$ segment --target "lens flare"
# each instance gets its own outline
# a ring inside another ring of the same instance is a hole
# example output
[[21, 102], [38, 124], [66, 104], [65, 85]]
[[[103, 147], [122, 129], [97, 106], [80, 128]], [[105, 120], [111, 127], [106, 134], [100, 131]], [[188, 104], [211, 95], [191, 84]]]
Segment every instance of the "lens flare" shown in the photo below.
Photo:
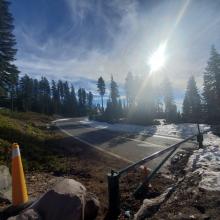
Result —
[[165, 51], [166, 47], [166, 43], [162, 43], [164, 44], [161, 44], [157, 50], [152, 54], [148, 62], [148, 64], [150, 67], [150, 72], [160, 71], [159, 70], [164, 66], [166, 60]]

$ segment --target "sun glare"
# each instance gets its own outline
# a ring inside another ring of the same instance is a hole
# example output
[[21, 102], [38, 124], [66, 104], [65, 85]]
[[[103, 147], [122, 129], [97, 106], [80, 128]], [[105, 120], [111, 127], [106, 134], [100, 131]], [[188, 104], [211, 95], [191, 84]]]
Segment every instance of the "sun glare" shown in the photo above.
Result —
[[157, 50], [152, 54], [148, 62], [148, 64], [150, 67], [150, 72], [154, 72], [160, 70], [164, 65], [166, 60], [165, 55], [166, 44], [164, 43], [162, 44], [161, 44]]

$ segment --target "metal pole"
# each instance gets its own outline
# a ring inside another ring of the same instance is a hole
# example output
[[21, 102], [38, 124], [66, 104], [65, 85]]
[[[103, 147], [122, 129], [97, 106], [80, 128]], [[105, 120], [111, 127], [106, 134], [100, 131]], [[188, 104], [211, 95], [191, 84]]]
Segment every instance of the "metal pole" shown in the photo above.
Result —
[[199, 124], [197, 124], [198, 131], [197, 140], [198, 144], [199, 142], [199, 148], [202, 148], [203, 146], [203, 134], [201, 133]]
[[131, 171], [129, 170], [133, 170], [136, 167], [148, 162], [166, 153], [172, 151], [170, 150], [177, 149], [175, 148], [183, 143], [187, 142], [187, 141], [192, 139], [197, 136], [196, 135], [193, 135], [189, 136], [189, 137], [185, 139], [162, 150], [154, 153], [133, 164], [129, 165], [129, 166], [118, 171], [118, 173], [121, 177], [124, 173], [125, 176], [125, 173]]
[[112, 170], [111, 173], [108, 174], [108, 185], [109, 203], [109, 215], [112, 216], [112, 219], [116, 218], [120, 213], [120, 200], [119, 183], [119, 174], [116, 172]]
[[142, 191], [143, 191], [145, 185], [149, 183], [152, 178], [154, 177], [157, 172], [162, 166], [170, 157], [177, 149], [180, 146], [178, 145], [173, 149], [172, 149], [170, 153], [166, 156], [156, 168], [151, 172], [149, 176], [146, 176], [142, 184], [138, 187], [134, 193], [134, 197], [137, 199]]
[[197, 124], [198, 132], [199, 135], [201, 132], [200, 127], [198, 122]]

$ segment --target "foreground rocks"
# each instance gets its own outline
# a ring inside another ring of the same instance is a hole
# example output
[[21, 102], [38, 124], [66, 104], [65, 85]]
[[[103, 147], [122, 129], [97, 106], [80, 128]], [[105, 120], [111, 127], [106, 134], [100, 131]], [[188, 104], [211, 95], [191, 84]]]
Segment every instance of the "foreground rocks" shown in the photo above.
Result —
[[57, 184], [54, 188], [50, 190], [46, 193], [37, 201], [27, 209], [23, 211], [20, 215], [9, 218], [8, 220], [30, 220], [34, 219], [41, 220], [39, 219], [50, 220], [58, 220], [62, 219], [69, 220], [92, 220], [96, 218], [100, 206], [99, 202], [95, 196], [87, 192], [86, 188], [80, 183], [72, 179], [65, 179]]
[[161, 204], [167, 199], [170, 194], [172, 190], [172, 188], [168, 188], [164, 193], [157, 197], [150, 199], [145, 199], [141, 207], [135, 215], [134, 218], [134, 220], [143, 220], [147, 217], [149, 217], [156, 212]]
[[10, 203], [11, 201], [11, 174], [10, 176], [9, 168], [3, 165], [1, 165], [0, 168], [0, 178], [1, 176], [0, 181], [0, 202], [6, 202]]

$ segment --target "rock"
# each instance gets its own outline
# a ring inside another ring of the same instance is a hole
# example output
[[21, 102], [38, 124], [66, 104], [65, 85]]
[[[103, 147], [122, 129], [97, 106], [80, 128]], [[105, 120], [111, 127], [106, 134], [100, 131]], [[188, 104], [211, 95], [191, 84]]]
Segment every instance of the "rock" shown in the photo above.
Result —
[[36, 202], [22, 213], [19, 215], [9, 220], [24, 220], [31, 219], [58, 220], [62, 219], [69, 220], [92, 220], [96, 218], [99, 208], [99, 202], [96, 197], [91, 194], [87, 193], [86, 188], [80, 183], [72, 179], [65, 179], [57, 184], [54, 188], [50, 190], [46, 193]]
[[9, 170], [9, 168], [3, 165], [1, 165], [0, 168], [0, 201], [9, 202], [10, 202], [12, 201], [11, 180], [12, 182], [11, 177]]
[[[1, 220], [5, 220], [11, 217], [11, 216], [15, 216], [19, 214], [24, 210], [29, 208], [33, 203], [33, 201], [28, 201], [27, 203], [21, 204], [17, 206], [13, 206], [13, 205], [7, 207], [2, 210], [2, 212], [0, 212], [0, 218]], [[16, 219], [14, 218], [16, 217], [12, 218], [10, 219]]]
[[33, 209], [28, 209], [22, 213], [18, 216], [11, 217], [6, 220], [42, 220], [42, 219], [39, 214], [40, 213], [38, 213]]
[[100, 204], [96, 196], [90, 193], [87, 193], [86, 198], [85, 212], [84, 219], [87, 220], [95, 219], [98, 213], [98, 212], [100, 205]]
[[45, 220], [54, 219], [58, 219], [56, 220], [63, 219], [65, 215], [65, 219], [72, 219], [81, 220], [83, 216], [83, 212], [85, 205], [86, 190], [84, 186], [80, 183], [75, 181], [75, 180], [66, 179], [56, 185], [53, 189], [49, 191], [40, 199], [38, 203], [36, 203], [34, 207], [40, 214]]
[[157, 211], [159, 207], [170, 194], [172, 188], [168, 188], [164, 193], [159, 196], [152, 199], [145, 199], [141, 207], [135, 215], [134, 218], [134, 220], [142, 220], [146, 218], [147, 217], [149, 217]]

